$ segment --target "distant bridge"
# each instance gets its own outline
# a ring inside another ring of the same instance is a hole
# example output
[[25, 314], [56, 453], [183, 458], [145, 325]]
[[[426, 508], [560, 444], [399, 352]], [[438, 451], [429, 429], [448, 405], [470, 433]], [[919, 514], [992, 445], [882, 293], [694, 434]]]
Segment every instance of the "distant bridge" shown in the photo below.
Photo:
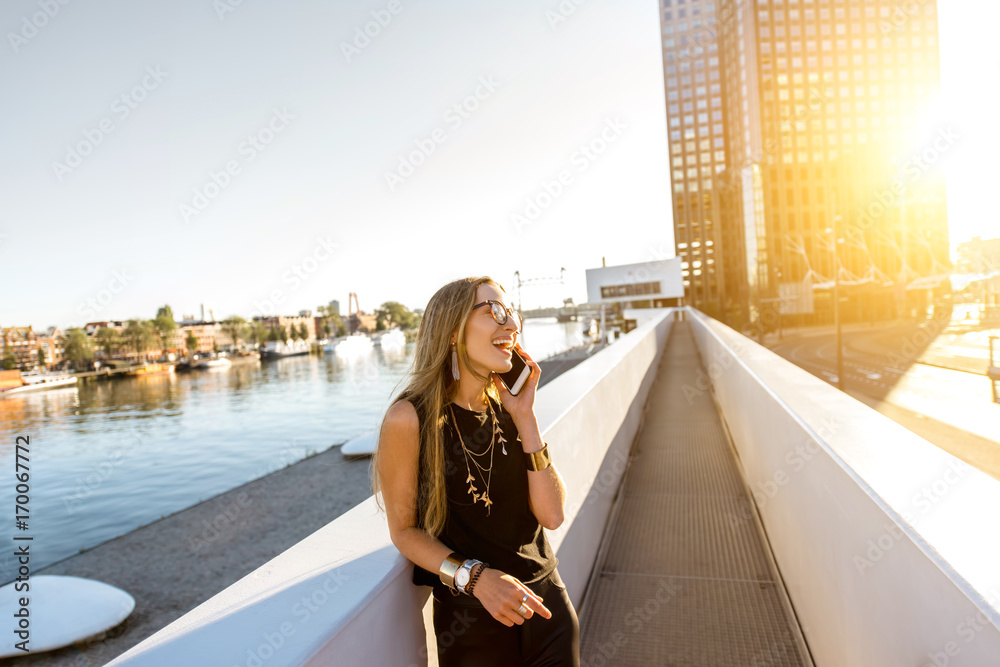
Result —
[[527, 309], [519, 311], [524, 319], [557, 317], [561, 314], [566, 314], [571, 315], [573, 319], [580, 320], [591, 317], [596, 318], [600, 318], [600, 311], [599, 307], [592, 305], [581, 305], [577, 306], [540, 308], [532, 309]]

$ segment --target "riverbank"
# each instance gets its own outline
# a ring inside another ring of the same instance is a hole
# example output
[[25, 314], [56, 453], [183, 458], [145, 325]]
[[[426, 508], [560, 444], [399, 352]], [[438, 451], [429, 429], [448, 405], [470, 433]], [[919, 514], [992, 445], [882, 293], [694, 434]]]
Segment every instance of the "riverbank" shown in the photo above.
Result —
[[[103, 665], [221, 591], [369, 497], [369, 459], [344, 460], [339, 443], [315, 455], [168, 516], [40, 570], [37, 574], [78, 576], [98, 580], [123, 589], [136, 599], [135, 611], [123, 622], [100, 637], [55, 651], [9, 660], [6, 665], [55, 667]], [[600, 346], [580, 346], [539, 362], [544, 384], [598, 351]]]
[[369, 496], [369, 460], [345, 461], [340, 454], [339, 445], [135, 530], [41, 570], [37, 574], [76, 576], [95, 579], [123, 589], [136, 599], [135, 611], [121, 624], [108, 632], [105, 637], [46, 653], [11, 660], [6, 663], [15, 666], [98, 666], [106, 663], [336, 518]]

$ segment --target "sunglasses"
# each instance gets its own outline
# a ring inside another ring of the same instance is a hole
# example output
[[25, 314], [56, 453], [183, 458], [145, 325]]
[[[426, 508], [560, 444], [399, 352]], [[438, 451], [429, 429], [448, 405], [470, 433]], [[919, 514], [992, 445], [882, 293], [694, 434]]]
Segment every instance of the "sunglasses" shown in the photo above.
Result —
[[508, 317], [512, 317], [519, 332], [521, 325], [521, 320], [517, 312], [512, 309], [507, 307], [499, 301], [495, 300], [487, 300], [473, 306], [472, 310], [485, 306], [490, 306], [493, 319], [499, 325], [504, 325], [508, 322]]

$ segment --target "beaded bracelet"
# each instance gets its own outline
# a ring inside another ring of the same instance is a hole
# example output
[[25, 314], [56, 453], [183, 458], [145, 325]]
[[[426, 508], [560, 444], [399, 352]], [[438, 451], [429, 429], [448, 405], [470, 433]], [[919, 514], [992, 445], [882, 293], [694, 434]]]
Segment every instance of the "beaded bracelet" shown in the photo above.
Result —
[[483, 571], [488, 567], [488, 563], [482, 563], [480, 567], [471, 575], [469, 582], [465, 587], [465, 591], [469, 596], [473, 596], [474, 587], [479, 577]]

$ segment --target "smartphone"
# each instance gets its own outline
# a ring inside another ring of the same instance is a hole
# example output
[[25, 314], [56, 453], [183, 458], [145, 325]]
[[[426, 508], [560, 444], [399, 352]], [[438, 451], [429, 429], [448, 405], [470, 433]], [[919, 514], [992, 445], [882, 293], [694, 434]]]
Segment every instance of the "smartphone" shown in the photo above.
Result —
[[517, 395], [520, 390], [530, 375], [531, 369], [525, 362], [516, 349], [512, 349], [512, 370], [501, 374], [498, 374], [504, 384], [512, 395]]

